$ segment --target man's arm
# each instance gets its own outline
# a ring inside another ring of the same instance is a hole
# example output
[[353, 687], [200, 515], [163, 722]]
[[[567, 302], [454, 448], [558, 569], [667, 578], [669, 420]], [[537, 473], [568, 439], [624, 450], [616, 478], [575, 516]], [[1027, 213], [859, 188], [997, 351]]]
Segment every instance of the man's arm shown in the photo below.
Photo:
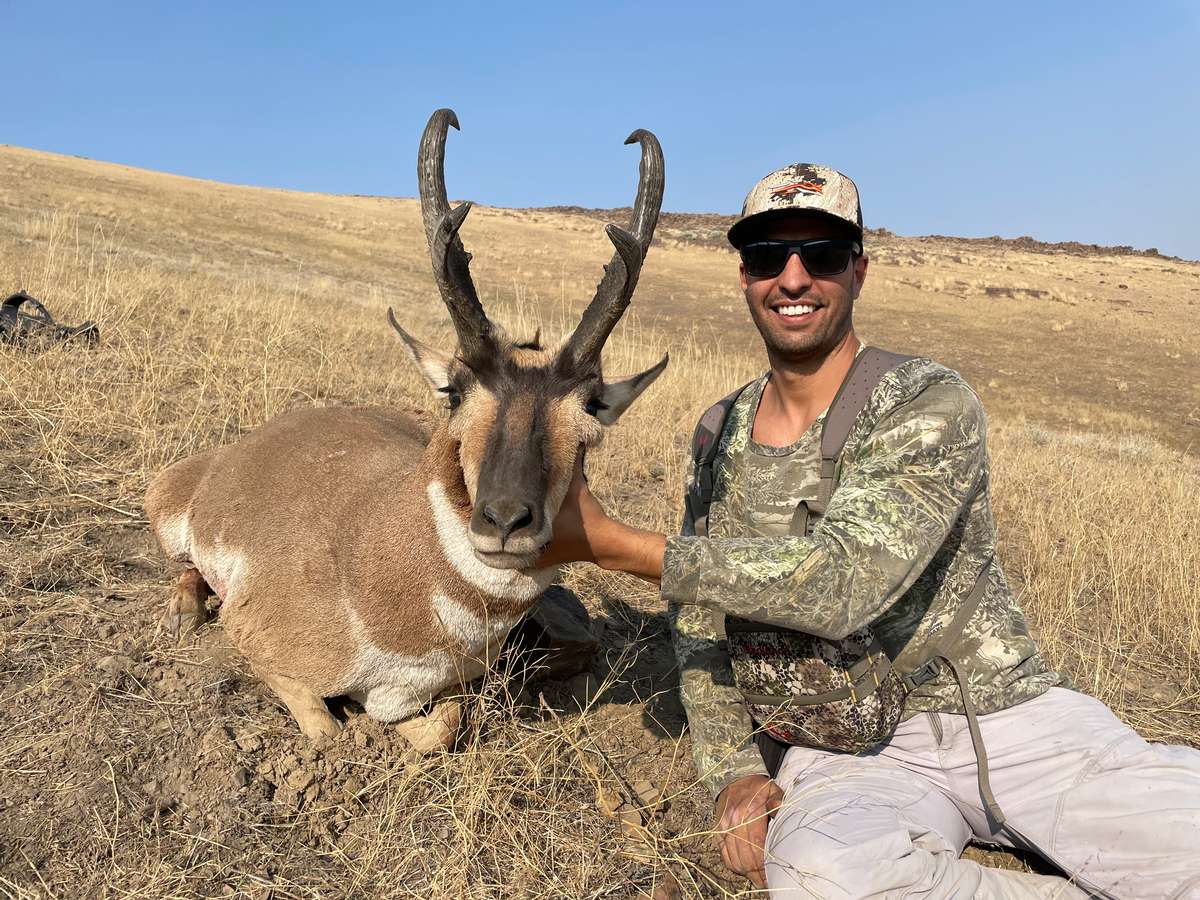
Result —
[[[697, 605], [835, 640], [873, 622], [901, 597], [930, 562], [978, 484], [986, 459], [986, 419], [977, 397], [963, 384], [936, 384], [884, 418], [850, 463], [812, 537], [730, 538], [670, 537], [639, 530], [607, 518], [586, 489], [571, 492], [557, 523], [550, 561], [586, 560], [661, 582], [663, 598], [683, 606]], [[560, 522], [565, 540], [559, 544]]]
[[719, 646], [709, 611], [697, 606], [681, 607], [673, 604], [668, 614], [680, 677], [681, 699], [687, 715], [696, 768], [702, 782], [714, 798], [732, 781], [749, 774], [768, 774], [761, 755], [753, 740], [754, 724], [748, 713], [742, 696], [735, 684], [728, 654]]

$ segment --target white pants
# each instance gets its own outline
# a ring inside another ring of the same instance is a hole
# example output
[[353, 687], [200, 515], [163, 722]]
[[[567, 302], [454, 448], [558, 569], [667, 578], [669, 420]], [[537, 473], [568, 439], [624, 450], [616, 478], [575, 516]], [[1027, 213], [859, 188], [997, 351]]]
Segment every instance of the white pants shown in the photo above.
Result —
[[[990, 826], [979, 796], [975, 755], [964, 715], [920, 714], [901, 724], [889, 742], [867, 755], [851, 756], [801, 748], [790, 749], [776, 778], [786, 796], [767, 833], [766, 875], [772, 898], [1083, 898], [1200, 898], [1200, 751], [1185, 747], [1148, 744], [1095, 698], [1055, 687], [1036, 699], [978, 719], [990, 761], [991, 786], [1008, 822], [998, 832]], [[1070, 875], [1072, 880], [992, 869], [958, 857], [971, 838], [1033, 850]]]

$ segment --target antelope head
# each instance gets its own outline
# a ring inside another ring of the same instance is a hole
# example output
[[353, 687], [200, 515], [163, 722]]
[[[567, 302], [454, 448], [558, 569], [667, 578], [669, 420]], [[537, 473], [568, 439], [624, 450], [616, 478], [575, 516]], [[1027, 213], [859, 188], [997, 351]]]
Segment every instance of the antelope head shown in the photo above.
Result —
[[434, 112], [422, 137], [417, 164], [423, 220], [437, 284], [457, 334], [457, 348], [452, 353], [423, 344], [401, 328], [389, 308], [389, 321], [400, 335], [409, 354], [433, 389], [445, 397], [449, 410], [448, 433], [457, 446], [459, 464], [472, 508], [468, 534], [476, 556], [495, 568], [527, 568], [535, 562], [552, 536], [552, 524], [570, 483], [577, 453], [599, 442], [605, 426], [611, 425], [667, 366], [667, 357], [645, 372], [618, 380], [605, 381], [600, 366], [604, 344], [629, 303], [660, 212], [663, 189], [663, 157], [657, 138], [646, 130], [635, 131], [625, 142], [641, 145], [640, 180], [629, 231], [609, 225], [606, 232], [616, 249], [593, 298], [573, 333], [558, 348], [544, 349], [538, 339], [515, 343], [485, 314], [468, 271], [470, 257], [457, 234], [471, 206], [468, 201], [450, 210], [444, 179], [444, 150], [449, 127], [459, 128], [454, 111], [443, 109]]

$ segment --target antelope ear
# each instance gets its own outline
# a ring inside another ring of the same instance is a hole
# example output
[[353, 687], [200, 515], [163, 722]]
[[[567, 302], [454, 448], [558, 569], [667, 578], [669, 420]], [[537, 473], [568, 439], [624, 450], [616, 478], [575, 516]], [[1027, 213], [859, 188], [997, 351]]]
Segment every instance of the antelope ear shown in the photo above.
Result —
[[399, 335], [407, 354], [417, 366], [434, 391], [443, 392], [450, 386], [449, 372], [454, 358], [452, 354], [434, 348], [418, 340], [403, 329], [395, 319], [392, 309], [388, 309], [389, 322]]
[[601, 404], [595, 417], [604, 425], [612, 425], [650, 384], [665, 370], [669, 361], [668, 353], [658, 364], [639, 374], [617, 381], [606, 383], [601, 392]]

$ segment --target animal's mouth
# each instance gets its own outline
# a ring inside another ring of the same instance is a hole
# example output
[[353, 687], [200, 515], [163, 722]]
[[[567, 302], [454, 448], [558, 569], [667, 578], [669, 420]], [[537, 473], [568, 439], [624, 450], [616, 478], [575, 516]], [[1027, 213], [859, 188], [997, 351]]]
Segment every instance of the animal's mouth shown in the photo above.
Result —
[[477, 558], [487, 566], [498, 569], [526, 569], [533, 568], [542, 551], [531, 553], [515, 553], [503, 551], [483, 551], [477, 548], [473, 548]]
[[514, 535], [502, 540], [495, 534], [480, 534], [472, 529], [469, 533], [471, 547], [477, 558], [487, 566], [498, 569], [532, 569], [544, 551], [551, 537], [549, 529], [545, 528], [540, 533]]

